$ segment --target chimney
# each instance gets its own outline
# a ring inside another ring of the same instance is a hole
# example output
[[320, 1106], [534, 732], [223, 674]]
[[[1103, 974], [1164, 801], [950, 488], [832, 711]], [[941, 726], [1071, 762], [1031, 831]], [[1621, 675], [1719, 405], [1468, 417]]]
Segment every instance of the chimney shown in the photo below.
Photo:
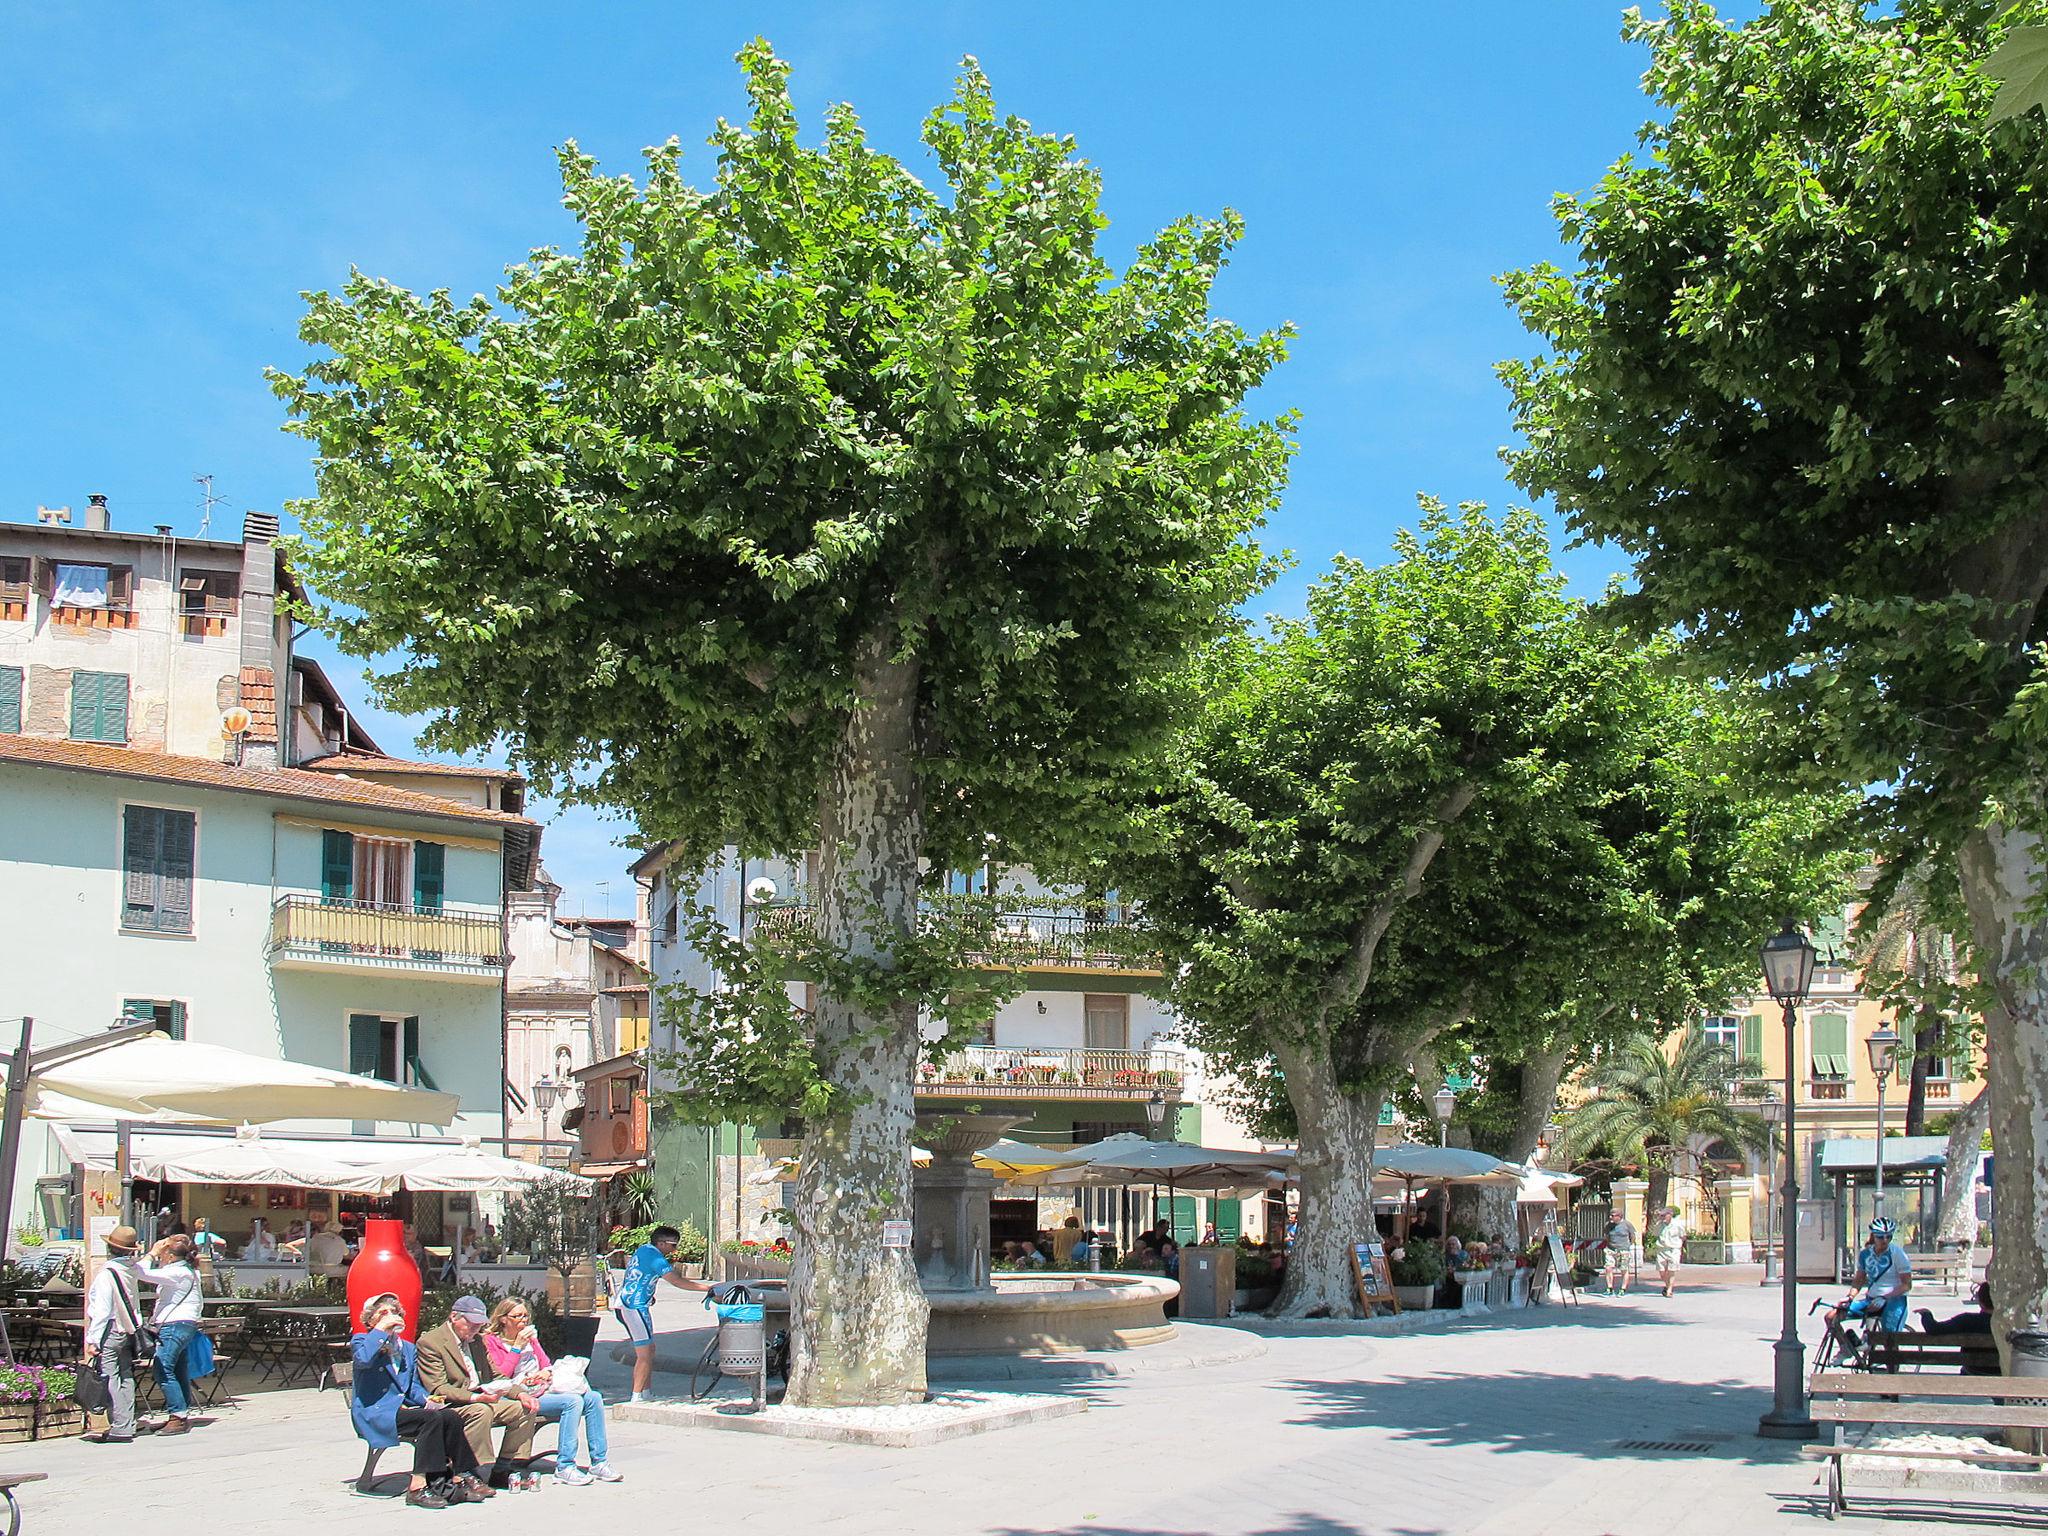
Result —
[[89, 504], [84, 513], [83, 528], [88, 531], [109, 531], [111, 525], [107, 494], [101, 493], [88, 495]]
[[243, 738], [245, 766], [275, 768], [283, 765], [276, 679], [277, 643], [275, 633], [276, 553], [273, 545], [280, 528], [276, 515], [248, 510], [244, 520], [240, 604], [240, 703], [251, 712], [251, 727]]

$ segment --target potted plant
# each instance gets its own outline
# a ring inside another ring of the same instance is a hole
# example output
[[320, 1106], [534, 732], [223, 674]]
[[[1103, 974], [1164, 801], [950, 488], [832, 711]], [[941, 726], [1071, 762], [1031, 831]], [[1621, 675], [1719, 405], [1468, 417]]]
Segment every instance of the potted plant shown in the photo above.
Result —
[[561, 1310], [564, 1342], [567, 1353], [589, 1356], [594, 1348], [599, 1325], [601, 1290], [596, 1271], [607, 1250], [610, 1230], [601, 1204], [578, 1184], [562, 1178], [547, 1178], [523, 1187], [507, 1197], [505, 1228], [507, 1245], [529, 1252], [550, 1271], [549, 1296]]
[[77, 1380], [73, 1368], [0, 1362], [0, 1443], [24, 1441], [76, 1434], [84, 1427], [84, 1415], [72, 1398]]
[[1389, 1272], [1402, 1308], [1422, 1310], [1433, 1307], [1436, 1290], [1448, 1272], [1443, 1247], [1432, 1239], [1412, 1238], [1390, 1257]]

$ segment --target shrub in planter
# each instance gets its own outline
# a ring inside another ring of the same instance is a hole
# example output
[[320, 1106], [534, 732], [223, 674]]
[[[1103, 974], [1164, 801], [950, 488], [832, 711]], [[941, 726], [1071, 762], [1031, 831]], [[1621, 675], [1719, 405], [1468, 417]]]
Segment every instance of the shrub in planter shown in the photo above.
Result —
[[1431, 1239], [1409, 1239], [1398, 1258], [1391, 1260], [1389, 1267], [1390, 1276], [1395, 1286], [1434, 1287], [1440, 1284], [1448, 1272], [1443, 1247]]
[[17, 1442], [77, 1433], [83, 1426], [83, 1415], [71, 1398], [77, 1381], [73, 1368], [0, 1363], [0, 1442]]
[[1687, 1237], [1682, 1244], [1682, 1262], [1689, 1264], [1722, 1264], [1727, 1262], [1726, 1245], [1722, 1239], [1710, 1237]]

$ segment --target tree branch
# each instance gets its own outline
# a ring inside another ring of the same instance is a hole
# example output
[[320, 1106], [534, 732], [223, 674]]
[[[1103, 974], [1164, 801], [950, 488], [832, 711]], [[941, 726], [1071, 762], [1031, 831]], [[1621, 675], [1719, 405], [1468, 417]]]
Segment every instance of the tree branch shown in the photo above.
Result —
[[1370, 980], [1378, 946], [1400, 908], [1419, 893], [1424, 875], [1444, 842], [1449, 826], [1468, 809], [1476, 795], [1476, 786], [1468, 782], [1454, 786], [1417, 833], [1399, 885], [1372, 907], [1355, 932], [1346, 961], [1319, 991], [1317, 1015], [1319, 1024], [1335, 1011], [1355, 1005]]

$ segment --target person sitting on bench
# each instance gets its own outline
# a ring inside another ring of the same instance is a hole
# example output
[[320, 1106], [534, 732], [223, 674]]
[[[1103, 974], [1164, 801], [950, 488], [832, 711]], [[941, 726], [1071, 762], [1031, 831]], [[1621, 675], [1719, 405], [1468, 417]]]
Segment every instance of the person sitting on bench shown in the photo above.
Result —
[[420, 1377], [415, 1346], [400, 1336], [407, 1320], [397, 1297], [386, 1292], [365, 1302], [359, 1318], [362, 1330], [353, 1337], [351, 1351], [354, 1364], [350, 1413], [358, 1435], [373, 1449], [389, 1449], [410, 1438], [414, 1443], [414, 1467], [405, 1501], [406, 1505], [439, 1510], [452, 1503], [473, 1502], [492, 1496], [475, 1475], [479, 1467], [461, 1417], [441, 1399], [430, 1396]]
[[[537, 1487], [529, 1466], [537, 1421], [538, 1398], [519, 1390], [497, 1391], [486, 1384], [492, 1379], [479, 1337], [488, 1324], [488, 1311], [480, 1298], [467, 1295], [457, 1297], [444, 1324], [422, 1335], [417, 1346], [421, 1378], [430, 1391], [452, 1405], [461, 1418], [478, 1464], [489, 1467], [485, 1477], [492, 1490], [517, 1486], [525, 1490]], [[503, 1428], [502, 1444], [493, 1458], [492, 1428]]]
[[1925, 1308], [1917, 1309], [1923, 1331], [1929, 1335], [1989, 1335], [1991, 1331], [1992, 1295], [1988, 1282], [1976, 1286], [1973, 1296], [1977, 1311], [1957, 1314], [1946, 1319], [1935, 1320], [1930, 1309]]

